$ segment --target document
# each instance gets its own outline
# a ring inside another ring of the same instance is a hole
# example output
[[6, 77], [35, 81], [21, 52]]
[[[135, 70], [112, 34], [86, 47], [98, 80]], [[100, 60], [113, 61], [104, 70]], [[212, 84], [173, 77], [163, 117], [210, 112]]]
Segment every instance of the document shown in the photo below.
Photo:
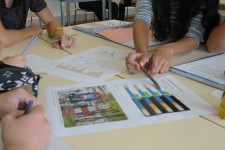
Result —
[[169, 120], [180, 119], [192, 117], [207, 114], [218, 114], [218, 112], [202, 99], [171, 76], [162, 76], [160, 77], [154, 77], [162, 89], [155, 88], [152, 82], [148, 78], [119, 80], [100, 83], [95, 83], [91, 82], [87, 84], [83, 84], [55, 87], [46, 87], [46, 93], [48, 118], [51, 125], [52, 133], [58, 136], [65, 136], [89, 133], [115, 129], [131, 127], [141, 125], [157, 123]]
[[225, 85], [225, 77], [224, 73], [225, 69], [225, 55], [224, 53], [221, 53], [214, 55], [197, 60], [183, 64], [178, 65], [174, 66], [171, 67], [171, 72], [176, 73], [183, 76], [194, 80], [205, 84], [223, 90], [223, 88]]
[[126, 70], [125, 59], [128, 55], [128, 54], [132, 52], [131, 50], [126, 50], [115, 48], [103, 46], [98, 46], [98, 47], [73, 55], [57, 60], [53, 65], [42, 70], [44, 72], [64, 78], [78, 82], [87, 82], [94, 81], [98, 82], [103, 81], [120, 73], [125, 71]]
[[40, 71], [46, 67], [47, 67], [53, 64], [55, 62], [53, 61], [43, 57], [32, 54], [28, 55], [26, 55], [26, 58], [27, 66], [31, 68], [33, 72], [35, 72]]

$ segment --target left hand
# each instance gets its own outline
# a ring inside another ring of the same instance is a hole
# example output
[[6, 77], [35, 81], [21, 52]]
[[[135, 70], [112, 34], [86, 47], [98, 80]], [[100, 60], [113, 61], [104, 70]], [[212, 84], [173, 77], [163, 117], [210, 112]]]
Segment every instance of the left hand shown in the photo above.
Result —
[[160, 73], [164, 73], [169, 71], [171, 64], [171, 59], [173, 55], [171, 54], [173, 53], [171, 48], [168, 47], [163, 45], [157, 49], [153, 54], [150, 59], [149, 70], [150, 70], [150, 74], [152, 75]]
[[66, 39], [66, 35], [64, 34], [58, 34], [56, 30], [56, 34], [55, 32], [53, 39], [60, 39], [61, 37], [61, 41], [57, 42], [58, 43], [54, 43], [51, 45], [55, 48], [59, 49], [70, 48], [74, 47], [75, 43], [76, 40], [74, 38], [70, 38]]
[[9, 65], [19, 67], [25, 67], [26, 65], [26, 57], [23, 55], [14, 55], [16, 56], [8, 57], [8, 56], [3, 59], [2, 62]]

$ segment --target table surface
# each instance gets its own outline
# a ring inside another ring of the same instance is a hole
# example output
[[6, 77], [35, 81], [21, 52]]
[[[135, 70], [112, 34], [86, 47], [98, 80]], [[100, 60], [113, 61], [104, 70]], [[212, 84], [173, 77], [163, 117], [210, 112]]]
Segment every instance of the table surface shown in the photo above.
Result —
[[[210, 150], [214, 149], [219, 150], [224, 150], [225, 146], [225, 120], [220, 119], [219, 115], [206, 115], [202, 116], [185, 119], [169, 121], [160, 123], [134, 127], [87, 134], [63, 137], [60, 138], [82, 150], [114, 150], [116, 149], [121, 150], [153, 149], [159, 150], [164, 149], [182, 150], [199, 149]], [[99, 45], [102, 45], [112, 47], [121, 48], [125, 50], [129, 48], [92, 36], [73, 30], [72, 27], [66, 27], [65, 32], [69, 34], [77, 33], [75, 47], [71, 49], [65, 49], [74, 54], [90, 49]], [[210, 96], [210, 93], [216, 89], [183, 77], [170, 73], [162, 74], [165, 75], [171, 75], [198, 95], [219, 111], [220, 99]], [[33, 44], [27, 52], [26, 55], [33, 54], [48, 58], [49, 59], [56, 60], [70, 55], [59, 49], [55, 49], [48, 43], [39, 38], [33, 43]], [[76, 82], [51, 75], [42, 73], [42, 78], [39, 85], [39, 94], [38, 98], [43, 106], [46, 108], [45, 87], [52, 86], [71, 85], [76, 83]], [[173, 65], [183, 63], [210, 55], [203, 46], [198, 49], [186, 54], [173, 57]], [[33, 38], [30, 38], [22, 42], [0, 50], [0, 60], [6, 56], [12, 56], [16, 54], [21, 54], [22, 52]], [[123, 78], [128, 78], [145, 77], [143, 74], [131, 75], [128, 72], [124, 72], [107, 80], [115, 80]], [[44, 115], [47, 117], [47, 110]]]

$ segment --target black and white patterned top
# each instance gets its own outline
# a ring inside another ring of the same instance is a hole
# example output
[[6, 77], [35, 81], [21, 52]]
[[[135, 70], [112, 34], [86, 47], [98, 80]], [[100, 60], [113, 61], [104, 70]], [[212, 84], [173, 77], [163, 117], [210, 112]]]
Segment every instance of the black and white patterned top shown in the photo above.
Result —
[[27, 17], [29, 9], [33, 12], [36, 13], [41, 11], [48, 6], [44, 0], [14, 0], [11, 8], [7, 8], [5, 2], [5, 0], [0, 0], [0, 19], [5, 29], [20, 29], [25, 28]]

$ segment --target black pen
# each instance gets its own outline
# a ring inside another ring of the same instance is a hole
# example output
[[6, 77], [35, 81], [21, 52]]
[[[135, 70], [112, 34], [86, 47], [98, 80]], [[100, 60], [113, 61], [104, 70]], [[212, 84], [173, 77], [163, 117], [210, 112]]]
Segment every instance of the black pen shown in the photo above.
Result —
[[32, 107], [34, 102], [32, 101], [34, 100], [30, 100], [25, 109], [24, 114], [24, 115], [30, 112], [30, 111]]
[[153, 77], [149, 74], [141, 64], [139, 64], [139, 65], [141, 69], [150, 79], [155, 85], [156, 87], [160, 88], [159, 84], [155, 81]]

